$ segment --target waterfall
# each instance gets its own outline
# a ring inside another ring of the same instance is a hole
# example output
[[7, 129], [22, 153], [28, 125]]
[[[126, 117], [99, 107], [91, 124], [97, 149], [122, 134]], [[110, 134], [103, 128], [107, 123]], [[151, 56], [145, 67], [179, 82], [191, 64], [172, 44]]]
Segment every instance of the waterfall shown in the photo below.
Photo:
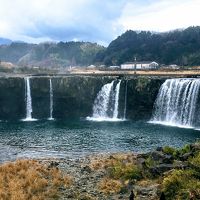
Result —
[[30, 77], [25, 77], [25, 91], [26, 107], [26, 118], [22, 120], [25, 121], [34, 121], [37, 119], [32, 118], [32, 101], [31, 94], [30, 81]]
[[97, 95], [97, 96], [94, 102], [93, 109], [93, 118], [108, 118], [108, 113], [107, 113], [109, 105], [109, 101], [111, 96], [111, 92], [113, 88], [114, 81], [111, 81], [113, 82], [104, 85], [101, 89]]
[[101, 89], [97, 95], [97, 96], [94, 102], [93, 109], [93, 113], [92, 117], [87, 117], [88, 120], [101, 121], [120, 121], [123, 119], [118, 118], [119, 97], [120, 91], [121, 80], [115, 85], [115, 80], [110, 83], [105, 84]]
[[162, 85], [159, 91], [157, 98], [155, 102], [153, 115], [151, 121], [151, 122], [155, 123], [159, 123], [168, 125], [177, 126], [190, 127], [194, 127], [195, 125], [195, 115], [197, 112], [197, 103], [199, 95], [200, 83], [200, 79], [167, 79]]
[[49, 79], [49, 87], [50, 101], [50, 105], [49, 112], [50, 110], [50, 115], [48, 119], [49, 120], [54, 120], [53, 115], [53, 94], [52, 81], [53, 80]]
[[125, 89], [124, 103], [124, 114], [123, 119], [126, 120], [126, 116], [127, 106], [127, 90], [128, 80], [126, 80]]
[[118, 111], [119, 99], [119, 95], [120, 89], [121, 79], [117, 84], [115, 90], [115, 100], [114, 107], [113, 118], [116, 119], [118, 118]]

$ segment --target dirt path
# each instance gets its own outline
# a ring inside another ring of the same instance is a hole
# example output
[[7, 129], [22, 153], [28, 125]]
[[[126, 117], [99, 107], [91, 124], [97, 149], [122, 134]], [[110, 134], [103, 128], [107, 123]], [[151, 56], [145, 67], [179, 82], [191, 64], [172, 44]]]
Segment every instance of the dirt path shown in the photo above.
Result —
[[162, 70], [147, 70], [143, 71], [141, 70], [137, 70], [136, 72], [133, 70], [119, 70], [115, 71], [91, 70], [85, 70], [78, 69], [71, 71], [70, 74], [75, 75], [99, 75], [119, 76], [151, 76], [170, 77], [185, 77], [200, 76], [200, 70]]

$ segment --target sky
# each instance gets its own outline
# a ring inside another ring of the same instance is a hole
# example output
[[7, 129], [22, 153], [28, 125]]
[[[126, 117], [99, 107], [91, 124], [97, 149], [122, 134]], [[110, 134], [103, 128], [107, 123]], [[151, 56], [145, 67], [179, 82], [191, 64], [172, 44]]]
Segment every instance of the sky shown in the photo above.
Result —
[[27, 42], [36, 43], [48, 41], [86, 41], [95, 42], [100, 44], [106, 46], [114, 39], [123, 33], [127, 30], [146, 30], [158, 32], [170, 31], [170, 30], [186, 28], [190, 26], [196, 26], [200, 25], [200, 0], [0, 0], [0, 11], [1, 15], [0, 20], [0, 37], [8, 38], [14, 40], [19, 40]]

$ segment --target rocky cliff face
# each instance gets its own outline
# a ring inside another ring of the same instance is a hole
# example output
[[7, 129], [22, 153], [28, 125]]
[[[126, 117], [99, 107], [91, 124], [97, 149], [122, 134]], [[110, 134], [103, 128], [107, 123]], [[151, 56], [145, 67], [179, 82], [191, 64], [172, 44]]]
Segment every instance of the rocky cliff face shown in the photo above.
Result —
[[17, 119], [22, 119], [25, 115], [25, 104], [24, 99], [25, 101], [25, 96], [24, 80], [20, 78], [16, 77], [17, 78], [0, 78], [0, 120]]
[[[137, 78], [128, 80], [127, 85], [127, 110], [126, 117], [129, 119], [149, 119], [151, 116], [155, 100], [157, 96], [160, 87], [164, 81], [164, 79], [152, 79], [147, 77], [145, 78]], [[124, 95], [120, 95], [121, 100], [122, 102], [122, 96]], [[124, 82], [124, 90], [125, 88], [125, 80]], [[122, 88], [122, 92], [123, 94], [123, 90]]]
[[[30, 85], [32, 101], [32, 117], [39, 119], [47, 119], [50, 115], [50, 78], [52, 79], [53, 99], [53, 118], [64, 118], [68, 119], [75, 118], [84, 118], [92, 115], [92, 107], [97, 94], [103, 85], [112, 81], [116, 77], [75, 76], [63, 76], [59, 77], [55, 76], [56, 77], [33, 77], [30, 80]], [[151, 113], [156, 96], [160, 87], [164, 80], [160, 79], [140, 78], [129, 78], [127, 85], [127, 118], [133, 119], [138, 118], [149, 118]], [[26, 117], [26, 102], [25, 81], [23, 77], [12, 77], [8, 78], [0, 78], [0, 120], [19, 120]], [[122, 79], [119, 97], [119, 116], [123, 118], [125, 102], [126, 80]]]
[[103, 85], [112, 80], [112, 78], [110, 77], [78, 77], [75, 76], [71, 77], [60, 77], [52, 79], [52, 82], [54, 94], [54, 112], [53, 114], [55, 118], [77, 118], [89, 116], [92, 112], [92, 109], [93, 103], [99, 90], [100, 90]]

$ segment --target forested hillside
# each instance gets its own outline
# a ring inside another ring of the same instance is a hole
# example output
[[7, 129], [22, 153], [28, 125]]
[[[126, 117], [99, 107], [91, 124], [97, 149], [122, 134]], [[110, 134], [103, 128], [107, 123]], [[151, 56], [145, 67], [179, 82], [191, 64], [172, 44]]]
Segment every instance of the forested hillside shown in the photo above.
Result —
[[133, 61], [136, 56], [137, 60], [146, 61], [144, 60], [156, 61], [162, 64], [167, 64], [190, 65], [200, 65], [200, 27], [190, 27], [184, 30], [177, 30], [169, 32], [163, 33], [152, 33], [148, 31], [144, 31], [138, 32], [129, 30], [120, 36], [115, 40], [111, 42], [107, 49], [102, 53], [98, 53], [96, 60], [104, 62], [107, 65], [118, 65], [124, 62]]
[[57, 43], [43, 43], [36, 45], [37, 44], [17, 43], [12, 43], [9, 45], [0, 45], [0, 60], [14, 63], [23, 66], [34, 66], [55, 67], [64, 67], [77, 65], [82, 66], [89, 65], [95, 62], [95, 58], [97, 53], [105, 49], [101, 46], [95, 43], [85, 42], [61, 42]]

